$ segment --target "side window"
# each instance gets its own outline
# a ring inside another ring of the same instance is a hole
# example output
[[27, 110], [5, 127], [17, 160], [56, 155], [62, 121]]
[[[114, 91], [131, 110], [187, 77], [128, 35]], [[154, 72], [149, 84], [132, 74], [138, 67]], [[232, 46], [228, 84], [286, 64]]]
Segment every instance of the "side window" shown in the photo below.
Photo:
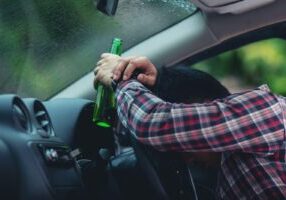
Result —
[[282, 39], [269, 39], [262, 41], [256, 42], [240, 48], [238, 49], [229, 51], [194, 65], [193, 67], [210, 73], [221, 81], [227, 87], [233, 92], [237, 92], [243, 90], [253, 88], [263, 84], [268, 84], [272, 91], [282, 95], [286, 95], [286, 41]]
[[157, 33], [179, 22], [185, 18], [191, 15], [196, 11], [196, 7], [188, 0], [173, 1], [157, 0], [120, 0], [117, 13], [114, 17], [108, 17], [99, 12], [95, 7], [92, 0], [29, 0], [25, 1], [15, 0], [1, 0], [0, 7], [0, 93], [16, 93], [23, 97], [36, 97], [40, 99], [47, 99], [60, 91], [92, 70], [101, 53], [108, 51], [113, 37], [120, 37], [124, 42], [124, 49], [126, 50]]

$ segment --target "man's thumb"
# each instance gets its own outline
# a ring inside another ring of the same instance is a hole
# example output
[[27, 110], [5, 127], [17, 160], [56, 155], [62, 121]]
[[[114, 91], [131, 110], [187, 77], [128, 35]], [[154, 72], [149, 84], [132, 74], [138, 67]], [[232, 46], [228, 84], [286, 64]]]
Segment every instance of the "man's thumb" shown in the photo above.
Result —
[[143, 74], [139, 74], [137, 78], [138, 81], [145, 85], [150, 85], [150, 80], [148, 79], [150, 79], [147, 75]]

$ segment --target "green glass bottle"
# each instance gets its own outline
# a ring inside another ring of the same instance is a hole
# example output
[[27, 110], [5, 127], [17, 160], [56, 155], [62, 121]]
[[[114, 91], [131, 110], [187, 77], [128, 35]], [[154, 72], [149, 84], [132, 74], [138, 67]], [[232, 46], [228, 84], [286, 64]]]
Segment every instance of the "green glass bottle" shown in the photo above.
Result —
[[[95, 88], [96, 90], [96, 97], [95, 101], [93, 117], [93, 121], [96, 125], [97, 126], [105, 128], [109, 128], [111, 127], [114, 120], [115, 114], [115, 100], [114, 93], [111, 88], [105, 86], [99, 83], [97, 83]], [[121, 55], [122, 49], [122, 40], [118, 38], [114, 38], [112, 42], [112, 47], [111, 45], [110, 53], [118, 55]]]

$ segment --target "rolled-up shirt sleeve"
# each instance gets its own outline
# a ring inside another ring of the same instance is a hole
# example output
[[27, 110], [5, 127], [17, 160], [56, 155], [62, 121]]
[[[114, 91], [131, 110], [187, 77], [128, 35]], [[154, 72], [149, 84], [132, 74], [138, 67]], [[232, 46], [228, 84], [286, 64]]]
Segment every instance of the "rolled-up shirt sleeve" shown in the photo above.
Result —
[[198, 104], [179, 104], [166, 102], [156, 96], [149, 90], [140, 83], [135, 80], [129, 80], [119, 84], [116, 91], [117, 107], [118, 116], [124, 126], [129, 129], [131, 133], [138, 141], [151, 146], [160, 151], [193, 152], [199, 151], [212, 152], [221, 152], [230, 151], [269, 154], [279, 149], [284, 139], [284, 133], [283, 114], [281, 106], [276, 96], [266, 89], [258, 88], [254, 90], [242, 93], [231, 95], [225, 99], [217, 100], [208, 103]]

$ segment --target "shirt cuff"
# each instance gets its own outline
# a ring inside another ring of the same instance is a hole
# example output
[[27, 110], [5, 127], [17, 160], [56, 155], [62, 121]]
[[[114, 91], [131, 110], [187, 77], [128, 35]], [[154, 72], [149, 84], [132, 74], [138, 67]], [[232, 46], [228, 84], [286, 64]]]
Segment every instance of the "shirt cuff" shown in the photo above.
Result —
[[130, 79], [125, 81], [119, 81], [121, 82], [117, 83], [117, 85], [116, 89], [122, 90], [125, 86], [131, 83], [133, 83], [137, 85], [138, 84], [142, 85], [141, 84], [141, 83], [134, 79]]
[[[116, 81], [114, 80], [112, 80], [111, 85], [112, 88], [115, 93], [117, 87], [120, 82], [124, 82], [123, 81], [121, 77], [120, 79]], [[137, 76], [139, 75], [140, 71], [139, 70], [135, 70], [135, 71], [132, 75], [130, 79], [130, 80], [134, 79], [132, 80], [137, 80]]]

